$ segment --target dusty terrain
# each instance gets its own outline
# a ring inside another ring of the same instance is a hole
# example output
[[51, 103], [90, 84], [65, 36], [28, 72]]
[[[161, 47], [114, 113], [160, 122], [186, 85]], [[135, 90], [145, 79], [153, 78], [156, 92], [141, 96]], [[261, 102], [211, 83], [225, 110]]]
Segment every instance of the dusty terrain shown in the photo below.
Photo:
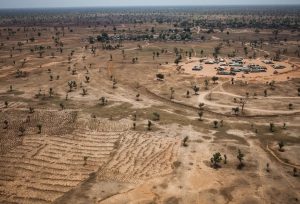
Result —
[[[215, 65], [205, 65], [204, 69], [196, 72], [190, 69], [199, 63], [201, 49], [205, 50], [203, 55], [212, 58], [211, 48], [222, 41], [223, 33], [214, 33], [211, 39], [204, 42], [179, 42], [123, 41], [121, 49], [103, 50], [100, 42], [91, 45], [87, 41], [88, 37], [102, 30], [88, 27], [74, 27], [72, 33], [66, 30], [64, 34], [58, 34], [61, 28], [44, 27], [43, 29], [36, 27], [37, 31], [17, 32], [6, 41], [8, 34], [3, 26], [0, 38], [4, 44], [0, 50], [0, 203], [74, 203], [102, 203], [166, 203], [170, 204], [183, 203], [241, 203], [245, 204], [268, 203], [299, 203], [300, 195], [300, 98], [297, 93], [300, 86], [300, 58], [293, 56], [285, 56], [279, 63], [287, 66], [276, 74], [271, 66], [267, 65], [267, 72], [262, 73], [238, 74], [234, 76], [221, 76], [214, 82], [211, 78], [216, 75]], [[245, 59], [246, 63], [260, 64], [265, 52], [271, 53], [270, 45], [264, 47], [262, 51], [257, 50], [257, 58], [251, 59], [244, 56], [240, 45], [238, 41], [227, 47], [223, 47], [220, 54], [226, 57], [227, 49], [241, 49], [240, 53]], [[216, 169], [211, 162], [211, 156], [219, 151], [223, 158]], [[179, 64], [175, 65], [175, 47], [182, 50], [183, 58]], [[239, 169], [238, 149], [244, 154], [243, 166]], [[248, 36], [250, 31], [230, 30], [233, 34]], [[35, 45], [46, 47], [40, 56], [38, 49], [31, 52]], [[26, 34], [37, 37], [34, 42], [26, 42]], [[52, 36], [57, 36], [63, 44], [63, 48], [53, 40]], [[299, 42], [288, 40], [283, 46], [293, 43], [300, 47]], [[28, 73], [17, 78], [17, 70]], [[270, 30], [264, 30], [261, 35], [272, 35]], [[184, 52], [194, 50], [191, 59]], [[163, 80], [156, 79], [158, 73], [165, 75]], [[72, 80], [78, 85], [70, 89], [69, 85]], [[281, 152], [277, 144], [282, 141], [284, 145]], [[193, 86], [199, 86], [198, 93], [194, 93]], [[239, 112], [233, 113], [235, 107], [239, 107]], [[141, 25], [136, 29], [144, 29], [145, 25]], [[272, 86], [266, 83], [275, 80]], [[154, 57], [153, 52], [162, 54]], [[226, 165], [224, 161], [225, 153], [227, 157]], [[198, 112], [203, 115], [200, 121]], [[109, 31], [113, 27], [104, 27]], [[22, 42], [22, 46], [17, 46], [18, 42]], [[138, 58], [134, 64], [132, 58]], [[294, 168], [298, 172], [293, 176]], [[152, 124], [149, 130], [148, 121]], [[265, 97], [264, 90], [268, 93]], [[92, 52], [94, 46], [96, 51]]]

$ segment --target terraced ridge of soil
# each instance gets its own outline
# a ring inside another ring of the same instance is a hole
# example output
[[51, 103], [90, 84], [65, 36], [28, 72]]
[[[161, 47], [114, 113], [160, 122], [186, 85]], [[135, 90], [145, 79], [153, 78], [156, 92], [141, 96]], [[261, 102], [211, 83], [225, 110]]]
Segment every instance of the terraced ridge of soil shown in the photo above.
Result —
[[[0, 203], [21, 203], [25, 204], [44, 203], [51, 203], [58, 198], [88, 178], [90, 174], [97, 171], [100, 167], [108, 162], [116, 148], [121, 137], [125, 137], [123, 131], [112, 131], [116, 129], [123, 130], [129, 125], [124, 122], [120, 123], [104, 120], [93, 119], [93, 122], [89, 121], [85, 123], [75, 122], [75, 130], [69, 134], [54, 135], [38, 134], [30, 134], [23, 136], [22, 145], [17, 146], [6, 153], [0, 155]], [[85, 126], [89, 123], [94, 127]], [[58, 124], [58, 128], [62, 128]]]
[[173, 170], [172, 163], [176, 160], [178, 147], [179, 149], [180, 141], [178, 138], [165, 137], [163, 138], [159, 135], [151, 133], [129, 131], [123, 135], [119, 143], [120, 145], [111, 160], [98, 171], [98, 180], [103, 180], [125, 182], [138, 183], [149, 178], [165, 175], [171, 173]]
[[[19, 130], [21, 127], [25, 129], [24, 135], [32, 135], [37, 134], [38, 130], [37, 125], [40, 124], [42, 125], [42, 134], [51, 135], [61, 135], [65, 134], [70, 133], [74, 130], [74, 126], [77, 116], [77, 112], [68, 110], [64, 111], [59, 111], [39, 110], [34, 112], [30, 114], [28, 110], [7, 109], [7, 110], [0, 112], [0, 154], [4, 154], [16, 146], [22, 144], [22, 140], [24, 136], [20, 136], [21, 132]], [[7, 127], [6, 129], [4, 123], [5, 119], [8, 123]]]

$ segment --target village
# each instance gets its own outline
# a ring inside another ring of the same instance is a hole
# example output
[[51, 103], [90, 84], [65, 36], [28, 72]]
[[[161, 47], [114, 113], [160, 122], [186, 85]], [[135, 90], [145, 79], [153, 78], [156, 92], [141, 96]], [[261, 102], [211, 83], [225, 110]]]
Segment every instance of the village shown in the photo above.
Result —
[[[186, 71], [190, 73], [197, 74], [202, 74], [203, 71], [206, 75], [210, 71], [210, 75], [229, 76], [234, 76], [246, 78], [254, 75], [267, 76], [275, 75], [279, 73], [283, 73], [288, 72], [295, 69], [294, 65], [288, 63], [283, 61], [284, 62], [272, 61], [273, 60], [247, 59], [241, 58], [235, 57], [237, 58], [214, 58], [216, 59], [202, 58], [198, 59], [193, 57], [193, 60], [188, 60], [187, 65], [181, 65], [182, 69], [187, 69]], [[192, 63], [192, 68], [190, 67]], [[190, 68], [192, 71], [191, 73]], [[198, 62], [195, 61], [198, 60]]]

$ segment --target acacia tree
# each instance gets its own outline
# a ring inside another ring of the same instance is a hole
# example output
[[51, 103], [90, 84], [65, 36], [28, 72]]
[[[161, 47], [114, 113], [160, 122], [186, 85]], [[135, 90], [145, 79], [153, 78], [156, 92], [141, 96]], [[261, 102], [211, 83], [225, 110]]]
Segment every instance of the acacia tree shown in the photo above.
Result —
[[214, 153], [211, 159], [210, 159], [212, 164], [214, 168], [218, 168], [221, 166], [219, 164], [222, 160], [221, 154], [218, 152], [216, 153]]
[[189, 145], [187, 145], [188, 137], [189, 136], [186, 136], [183, 140], [182, 145], [185, 147]]
[[209, 82], [206, 78], [204, 82], [205, 84], [205, 89], [208, 90], [208, 88]]
[[189, 98], [190, 97], [190, 93], [188, 89], [186, 93], [186, 98]]
[[103, 104], [103, 106], [107, 104], [108, 102], [108, 101], [105, 97], [101, 97], [100, 99], [101, 103], [102, 106]]
[[54, 88], [49, 88], [49, 96], [52, 97], [53, 93], [54, 95], [53, 89]]
[[86, 156], [83, 157], [84, 163], [83, 165], [85, 165], [83, 166], [87, 165], [87, 161], [88, 157]]
[[33, 107], [29, 107], [29, 113], [32, 113], [30, 114], [34, 113], [34, 108]]
[[87, 83], [89, 83], [90, 79], [90, 77], [89, 76], [85, 76], [86, 82]]
[[68, 81], [69, 91], [70, 93], [72, 90], [72, 89], [77, 87], [76, 81], [71, 80], [73, 81]]
[[136, 101], [137, 101], [141, 100], [139, 99], [140, 95], [139, 92], [136, 96]]
[[21, 127], [19, 128], [20, 136], [23, 136], [25, 131], [25, 128], [23, 127]]
[[269, 125], [271, 133], [272, 132], [274, 132], [274, 125], [275, 127], [274, 123], [270, 123]]
[[172, 86], [170, 89], [170, 99], [174, 99], [174, 96], [173, 96], [175, 92], [174, 88]]
[[204, 103], [201, 103], [197, 106], [199, 106], [199, 110], [203, 110], [205, 105]]
[[224, 154], [224, 164], [227, 164], [227, 156], [228, 155]]
[[296, 177], [297, 175], [297, 168], [295, 166], [293, 169], [293, 176]]
[[215, 85], [216, 81], [218, 81], [219, 77], [215, 76], [214, 77], [213, 75], [212, 80]]
[[133, 122], [133, 130], [137, 129], [136, 128], [136, 124], [137, 123]]
[[269, 172], [270, 172], [270, 166], [268, 162], [266, 165], [266, 171]]
[[268, 94], [267, 93], [267, 89], [265, 89], [264, 91], [264, 95], [266, 98]]
[[243, 161], [244, 159], [244, 154], [240, 151], [242, 150], [238, 149], [238, 153], [237, 158], [239, 161], [239, 163], [238, 168], [241, 169], [244, 165]]
[[42, 126], [43, 125], [39, 124], [37, 126], [38, 130], [38, 134], [41, 134]]
[[200, 88], [195, 85], [194, 87], [193, 85], [194, 95], [198, 95], [198, 93], [200, 89]]
[[113, 80], [113, 84], [112, 88], [115, 89], [116, 87], [117, 82], [115, 78]]
[[284, 148], [284, 144], [283, 141], [279, 141], [281, 142], [278, 142], [279, 151], [283, 152], [284, 151], [283, 146]]
[[199, 111], [198, 113], [199, 119], [199, 121], [202, 121], [203, 111]]
[[7, 129], [8, 127], [8, 121], [6, 120], [4, 120], [4, 125], [3, 129]]
[[82, 88], [82, 94], [83, 96], [87, 95], [87, 89], [86, 88]]
[[219, 127], [218, 126], [218, 122], [219, 121], [215, 120], [213, 121], [214, 127], [215, 128]]
[[147, 124], [149, 132], [151, 129], [152, 123], [149, 119], [148, 121], [148, 124]]

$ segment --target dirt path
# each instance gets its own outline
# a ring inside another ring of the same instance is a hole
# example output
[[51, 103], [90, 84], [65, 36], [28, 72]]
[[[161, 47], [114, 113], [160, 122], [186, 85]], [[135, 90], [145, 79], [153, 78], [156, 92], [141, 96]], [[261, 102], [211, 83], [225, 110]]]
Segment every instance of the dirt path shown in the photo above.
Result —
[[[198, 97], [198, 103], [203, 103], [206, 105], [214, 107], [226, 108], [231, 109], [236, 107], [237, 106], [230, 105], [220, 104], [213, 101], [207, 100], [208, 95], [212, 93], [217, 93], [232, 96], [234, 97], [245, 98], [241, 96], [227, 92], [223, 89], [222, 89], [222, 85], [226, 82], [222, 82], [212, 89], [213, 90], [202, 92]], [[286, 111], [280, 110], [269, 110], [254, 108], [244, 108], [244, 110], [261, 113], [272, 114], [289, 114], [300, 113], [300, 110], [290, 110]], [[292, 98], [299, 98], [297, 97], [281, 97], [277, 96], [279, 97], [267, 97], [273, 99]], [[223, 90], [223, 92], [217, 91], [215, 92], [213, 91], [217, 89], [221, 89]]]
[[300, 167], [299, 165], [292, 164], [285, 162], [278, 157], [273, 151], [273, 150], [269, 148], [269, 144], [267, 142], [267, 145], [265, 149], [265, 150], [271, 154], [277, 161], [286, 166], [287, 166], [298, 169], [299, 171]]

